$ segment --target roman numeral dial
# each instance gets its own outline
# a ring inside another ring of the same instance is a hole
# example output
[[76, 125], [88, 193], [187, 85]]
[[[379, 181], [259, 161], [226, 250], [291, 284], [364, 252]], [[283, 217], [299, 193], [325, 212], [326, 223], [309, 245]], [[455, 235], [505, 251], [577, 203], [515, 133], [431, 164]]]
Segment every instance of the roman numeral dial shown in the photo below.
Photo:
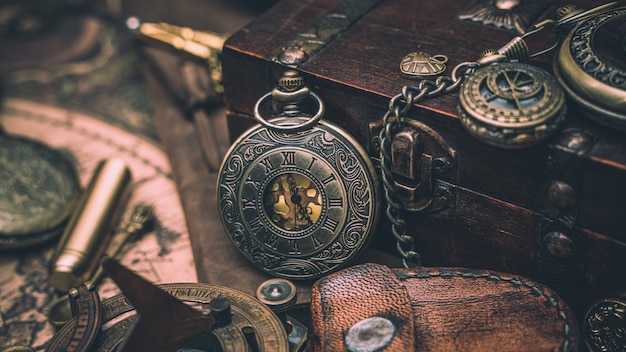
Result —
[[340, 268], [361, 250], [371, 234], [378, 217], [378, 183], [374, 169], [366, 155], [355, 142], [338, 132], [337, 127], [321, 122], [312, 129], [292, 134], [276, 133], [262, 126], [252, 130], [231, 148], [220, 171], [218, 200], [225, 229], [236, 247], [248, 258], [262, 269], [274, 275], [294, 279], [315, 278]]

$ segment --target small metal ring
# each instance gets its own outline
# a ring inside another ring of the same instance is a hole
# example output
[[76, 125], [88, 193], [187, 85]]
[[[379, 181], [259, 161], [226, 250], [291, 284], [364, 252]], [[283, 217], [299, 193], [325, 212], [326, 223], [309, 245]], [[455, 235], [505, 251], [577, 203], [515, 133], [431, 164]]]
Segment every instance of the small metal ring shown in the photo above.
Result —
[[[455, 82], [459, 82], [465, 77], [472, 73], [473, 70], [478, 67], [478, 63], [476, 62], [463, 62], [454, 67], [454, 68], [451, 75], [451, 79]], [[464, 75], [460, 76], [459, 75], [460, 70], [466, 68], [468, 69], [462, 74]]]
[[[277, 131], [290, 133], [299, 132], [310, 128], [318, 123], [324, 114], [325, 110], [324, 104], [320, 97], [316, 93], [312, 92], [308, 93], [318, 102], [319, 107], [317, 112], [305, 122], [298, 124], [286, 124], [288, 125], [275, 124], [265, 119], [260, 113], [260, 106], [271, 98], [272, 93], [268, 92], [258, 100], [254, 107], [254, 117], [259, 123], [269, 129]], [[301, 115], [300, 117], [305, 117], [305, 115]]]

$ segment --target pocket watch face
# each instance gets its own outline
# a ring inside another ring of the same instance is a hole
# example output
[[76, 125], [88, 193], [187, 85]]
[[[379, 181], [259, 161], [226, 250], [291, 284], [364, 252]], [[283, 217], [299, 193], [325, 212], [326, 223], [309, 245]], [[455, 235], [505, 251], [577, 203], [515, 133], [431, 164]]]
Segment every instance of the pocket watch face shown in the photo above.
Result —
[[312, 128], [301, 132], [291, 133], [275, 131], [259, 126], [248, 131], [232, 146], [221, 168], [218, 183], [218, 200], [224, 226], [232, 241], [247, 258], [263, 270], [273, 275], [294, 279], [315, 278], [345, 266], [369, 241], [377, 220], [378, 212], [377, 177], [372, 164], [364, 150], [348, 135], [335, 126], [326, 122], [321, 122]]
[[[322, 212], [322, 194], [315, 181], [310, 177], [294, 171], [282, 173], [276, 176], [266, 187], [264, 193], [264, 205], [265, 214], [279, 230], [295, 234], [299, 232], [313, 227], [319, 219]], [[288, 157], [292, 152], [294, 158], [296, 155], [296, 151], [285, 151]]]
[[518, 63], [498, 63], [481, 68], [468, 77], [460, 89], [458, 111], [460, 120], [469, 132], [480, 139], [491, 144], [503, 147], [516, 148], [529, 146], [539, 143], [552, 134], [560, 126], [565, 114], [565, 94], [556, 80], [546, 72], [534, 66]]

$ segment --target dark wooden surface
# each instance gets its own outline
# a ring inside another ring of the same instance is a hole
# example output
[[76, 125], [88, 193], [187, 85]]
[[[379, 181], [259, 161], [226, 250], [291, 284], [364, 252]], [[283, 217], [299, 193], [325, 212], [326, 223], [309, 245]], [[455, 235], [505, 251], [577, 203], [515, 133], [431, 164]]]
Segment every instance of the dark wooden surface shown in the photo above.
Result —
[[[479, 142], [464, 131], [456, 116], [456, 93], [419, 102], [409, 114], [436, 130], [458, 153], [456, 173], [441, 178], [454, 186], [456, 195], [451, 205], [443, 211], [410, 215], [410, 231], [428, 265], [468, 267], [512, 272], [532, 278], [535, 274], [538, 236], [546, 220], [541, 205], [545, 190], [548, 157], [561, 147], [563, 134], [558, 134], [545, 144], [524, 150], [503, 150]], [[460, 20], [455, 17], [473, 3], [450, 0], [417, 3], [410, 0], [382, 1], [382, 2], [299, 68], [310, 87], [318, 93], [327, 105], [326, 118], [342, 126], [364, 145], [370, 144], [369, 123], [381, 120], [391, 97], [399, 93], [402, 86], [415, 83], [402, 77], [398, 69], [401, 58], [414, 50], [448, 55], [450, 68], [461, 62], [476, 60], [483, 50], [500, 48], [517, 34], [511, 31]], [[591, 133], [595, 141], [587, 153], [570, 155], [582, 168], [576, 178], [583, 181], [576, 194], [579, 217], [572, 236], [582, 237], [579, 249], [585, 256], [584, 281], [594, 298], [626, 291], [626, 281], [623, 277], [626, 253], [626, 207], [626, 139], [623, 134], [600, 126], [582, 116], [570, 105], [566, 127], [579, 128]], [[285, 43], [334, 6], [339, 0], [307, 1], [283, 0], [229, 39], [224, 48], [223, 59], [229, 129], [232, 140], [254, 123], [251, 114], [256, 100], [276, 85], [276, 75], [284, 69], [270, 59]], [[383, 218], [371, 246], [394, 254], [395, 242], [391, 238], [389, 225]], [[549, 32], [527, 39], [532, 50], [549, 46], [556, 38]], [[552, 53], [533, 59], [531, 63], [551, 72]], [[572, 1], [585, 8], [602, 4], [598, 1]], [[555, 1], [546, 11], [546, 16], [562, 3]]]

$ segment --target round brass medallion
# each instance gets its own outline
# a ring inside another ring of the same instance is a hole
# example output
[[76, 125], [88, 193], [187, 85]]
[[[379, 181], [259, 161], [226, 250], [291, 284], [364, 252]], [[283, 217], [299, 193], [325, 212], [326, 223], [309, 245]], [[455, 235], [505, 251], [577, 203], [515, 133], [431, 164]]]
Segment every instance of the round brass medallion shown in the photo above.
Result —
[[469, 133], [490, 144], [507, 148], [522, 148], [538, 144], [550, 136], [560, 127], [565, 115], [565, 97], [563, 91], [555, 79], [546, 72], [534, 66], [518, 63], [497, 63], [479, 69], [468, 77], [460, 89], [458, 111], [460, 120]]
[[592, 352], [609, 351], [622, 351], [626, 350], [626, 302], [619, 298], [614, 298], [600, 300], [594, 303], [587, 312], [583, 324], [583, 335], [586, 347]]

